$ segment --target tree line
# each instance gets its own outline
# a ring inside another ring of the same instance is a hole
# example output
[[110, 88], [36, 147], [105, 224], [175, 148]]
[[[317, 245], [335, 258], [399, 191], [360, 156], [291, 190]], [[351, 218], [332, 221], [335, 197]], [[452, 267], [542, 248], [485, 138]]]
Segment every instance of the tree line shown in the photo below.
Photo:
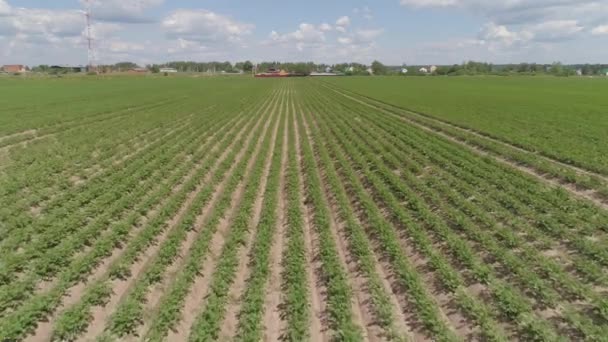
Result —
[[[482, 75], [547, 75], [564, 76], [585, 75], [589, 76], [598, 75], [605, 76], [608, 72], [608, 64], [581, 64], [565, 65], [559, 62], [548, 64], [529, 63], [509, 64], [495, 64], [484, 62], [469, 61], [459, 64], [430, 66], [432, 65], [386, 65], [377, 60], [368, 65], [360, 63], [342, 63], [332, 64], [308, 62], [293, 62], [265, 61], [258, 64], [248, 60], [234, 63], [227, 61], [196, 62], [192, 61], [175, 61], [159, 64], [149, 64], [144, 67], [154, 73], [158, 73], [163, 68], [175, 68], [178, 72], [199, 73], [241, 73], [264, 72], [272, 69], [285, 71], [296, 74], [307, 75], [313, 72], [325, 72], [329, 71], [346, 75], [376, 75], [439, 76]], [[108, 65], [98, 65], [97, 70], [103, 73], [129, 71], [140, 67], [135, 63], [126, 61]], [[50, 73], [59, 71], [47, 65], [40, 65], [31, 68], [31, 71]], [[70, 72], [70, 70], [62, 69], [61, 73]]]

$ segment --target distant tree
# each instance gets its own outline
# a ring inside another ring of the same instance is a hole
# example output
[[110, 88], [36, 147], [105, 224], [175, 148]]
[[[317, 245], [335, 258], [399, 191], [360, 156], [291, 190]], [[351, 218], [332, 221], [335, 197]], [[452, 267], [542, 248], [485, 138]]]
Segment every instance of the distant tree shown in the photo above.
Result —
[[113, 65], [114, 69], [120, 72], [121, 71], [127, 71], [136, 68], [138, 68], [138, 65], [136, 63], [130, 62], [120, 62]]
[[248, 60], [243, 63], [242, 70], [245, 72], [251, 72], [253, 69], [253, 63], [250, 61]]
[[562, 75], [564, 72], [564, 68], [561, 62], [554, 62], [551, 67], [551, 74], [558, 76]]
[[380, 62], [376, 60], [374, 61], [373, 61], [371, 66], [372, 70], [375, 75], [386, 75], [388, 72], [388, 70], [386, 66]]

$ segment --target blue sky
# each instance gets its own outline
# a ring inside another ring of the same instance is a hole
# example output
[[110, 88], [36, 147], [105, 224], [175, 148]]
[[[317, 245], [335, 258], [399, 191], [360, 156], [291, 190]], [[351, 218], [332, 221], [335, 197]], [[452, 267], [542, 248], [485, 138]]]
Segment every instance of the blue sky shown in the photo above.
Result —
[[[142, 64], [176, 60], [253, 60], [310, 61], [332, 63], [353, 61], [367, 63], [377, 59], [389, 64], [450, 64], [470, 60], [479, 60], [501, 63], [533, 62], [548, 63], [558, 60], [567, 63], [608, 63], [608, 0], [350, 0], [309, 0], [305, 1], [253, 0], [90, 0], [94, 20], [93, 31], [98, 64], [129, 60]], [[0, 0], [0, 64], [85, 64], [87, 60], [83, 10], [86, 0]]]

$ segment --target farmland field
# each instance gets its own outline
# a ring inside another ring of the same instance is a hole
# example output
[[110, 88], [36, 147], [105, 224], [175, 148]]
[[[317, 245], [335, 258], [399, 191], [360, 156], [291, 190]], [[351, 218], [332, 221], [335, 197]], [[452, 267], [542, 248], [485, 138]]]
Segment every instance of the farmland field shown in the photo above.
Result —
[[605, 341], [608, 331], [608, 166], [604, 133], [608, 125], [599, 80], [468, 79], [290, 79], [139, 77], [58, 79], [0, 79], [0, 158], [0, 340], [51, 341], [273, 341], [372, 340]]

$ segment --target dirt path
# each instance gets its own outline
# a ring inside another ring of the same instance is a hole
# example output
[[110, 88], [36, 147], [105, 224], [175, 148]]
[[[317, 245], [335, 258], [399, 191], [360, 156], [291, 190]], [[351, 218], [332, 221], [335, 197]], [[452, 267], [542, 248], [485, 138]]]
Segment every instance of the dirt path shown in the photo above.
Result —
[[521, 165], [506, 158], [486, 151], [478, 147], [458, 139], [444, 132], [434, 129], [412, 120], [386, 110], [378, 106], [368, 103], [336, 90], [327, 88], [341, 95], [356, 102], [384, 113], [401, 120], [424, 131], [437, 135], [451, 142], [464, 147], [469, 150], [478, 155], [491, 158], [502, 164], [518, 170], [533, 177], [546, 184], [555, 187], [559, 187], [563, 189], [579, 199], [586, 200], [605, 210], [608, 210], [608, 201], [602, 199], [597, 195], [596, 191], [586, 190], [579, 190], [574, 184], [568, 183], [563, 183], [551, 178], [531, 167]]
[[27, 130], [26, 130], [10, 134], [6, 135], [0, 137], [0, 143], [5, 140], [7, 140], [15, 137], [28, 136], [35, 136], [37, 133], [37, 129], [29, 129]]
[[246, 287], [247, 280], [250, 276], [251, 272], [249, 265], [249, 261], [255, 259], [255, 256], [251, 255], [251, 250], [256, 233], [256, 230], [261, 218], [265, 191], [272, 163], [272, 158], [276, 145], [281, 112], [283, 109], [284, 102], [278, 108], [279, 114], [276, 125], [272, 134], [270, 151], [268, 156], [265, 156], [266, 159], [262, 176], [259, 186], [258, 194], [254, 203], [253, 210], [253, 216], [249, 226], [249, 232], [246, 238], [246, 243], [244, 248], [240, 248], [238, 255], [239, 264], [237, 269], [235, 278], [229, 291], [225, 317], [221, 325], [219, 334], [220, 340], [231, 340], [234, 338], [238, 324], [238, 315], [241, 305], [241, 298]]
[[264, 341], [279, 341], [285, 324], [282, 318], [280, 307], [282, 301], [281, 297], [282, 293], [281, 286], [281, 274], [283, 273], [282, 260], [287, 222], [287, 217], [286, 178], [285, 180], [288, 157], [289, 103], [283, 115], [287, 116], [284, 127], [282, 156], [279, 181], [278, 205], [276, 214], [277, 216], [277, 226], [270, 253], [270, 273], [266, 293], [264, 308], [263, 327], [264, 325]]
[[[307, 137], [301, 137], [299, 133], [299, 125], [295, 118], [292, 119], [295, 127], [295, 146], [297, 154], [298, 164], [298, 171], [300, 182], [299, 192], [301, 197], [300, 202], [300, 209], [303, 214], [303, 223], [305, 240], [306, 258], [307, 281], [310, 286], [311, 317], [310, 328], [310, 341], [329, 341], [329, 335], [328, 322], [325, 315], [326, 309], [326, 304], [325, 295], [327, 291], [319, 275], [322, 273], [322, 264], [317, 256], [319, 253], [318, 238], [314, 232], [312, 221], [313, 214], [311, 208], [307, 204], [307, 199], [305, 185], [305, 177], [302, 164], [303, 160], [302, 143], [301, 139], [307, 139]], [[295, 116], [299, 114], [293, 112]]]
[[[187, 341], [191, 328], [199, 313], [203, 308], [212, 278], [211, 273], [215, 268], [221, 254], [222, 248], [229, 233], [232, 219], [245, 192], [245, 184], [242, 180], [235, 190], [231, 197], [231, 203], [230, 207], [221, 220], [213, 237], [210, 246], [210, 250], [201, 268], [201, 274], [196, 278], [187, 295], [182, 310], [182, 318], [176, 326], [168, 332], [167, 341]], [[245, 174], [249, 174], [254, 165], [260, 151], [264, 135], [267, 134], [270, 124], [270, 120], [267, 120], [264, 127], [264, 132], [258, 140], [253, 154], [246, 167]], [[247, 148], [245, 146], [242, 151], [244, 153]]]

